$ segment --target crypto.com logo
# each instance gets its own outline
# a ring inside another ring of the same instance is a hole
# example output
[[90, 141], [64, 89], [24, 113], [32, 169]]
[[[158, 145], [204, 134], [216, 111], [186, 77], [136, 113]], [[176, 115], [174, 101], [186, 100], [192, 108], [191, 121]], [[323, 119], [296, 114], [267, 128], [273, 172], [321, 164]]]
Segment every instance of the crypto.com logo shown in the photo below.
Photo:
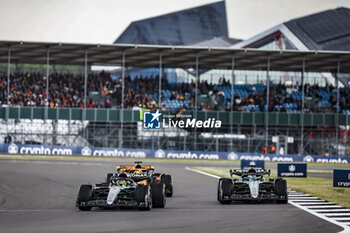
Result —
[[291, 172], [295, 172], [296, 168], [294, 165], [290, 165], [288, 168], [289, 171]]

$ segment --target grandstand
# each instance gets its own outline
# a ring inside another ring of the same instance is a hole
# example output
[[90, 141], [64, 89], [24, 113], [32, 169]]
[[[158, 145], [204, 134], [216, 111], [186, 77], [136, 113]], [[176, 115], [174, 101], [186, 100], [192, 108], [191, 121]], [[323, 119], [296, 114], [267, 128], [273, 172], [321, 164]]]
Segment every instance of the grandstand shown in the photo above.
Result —
[[[224, 8], [222, 2], [213, 5], [220, 17], [217, 22], [223, 28], [197, 38], [175, 41], [163, 39], [168, 45], [158, 45], [162, 38], [138, 37], [155, 40], [140, 41], [146, 45], [124, 43], [132, 40], [132, 29], [145, 27], [137, 33], [147, 31], [149, 24], [161, 26], [177, 13], [132, 23], [117, 41], [124, 44], [105, 45], [101, 44], [77, 44], [0, 41], [0, 99], [2, 106], [1, 111], [0, 134], [2, 138], [19, 144], [30, 143], [73, 146], [117, 147], [159, 149], [252, 152], [314, 155], [327, 154], [342, 156], [350, 155], [349, 136], [350, 108], [349, 84], [346, 80], [350, 70], [350, 53], [345, 51], [322, 51], [324, 41], [319, 41], [320, 49], [297, 47], [305, 43], [291, 25], [298, 25], [297, 20], [320, 20], [323, 14], [287, 22], [245, 41], [227, 38], [226, 16], [221, 14]], [[160, 109], [165, 113], [190, 115], [199, 119], [217, 118], [224, 124], [218, 129], [183, 129], [144, 131], [140, 119], [143, 109]], [[117, 65], [117, 70], [107, 72], [90, 71], [91, 65]], [[178, 14], [188, 13], [191, 17], [209, 12], [207, 7], [201, 7], [193, 11], [187, 10]], [[342, 8], [323, 13], [330, 17], [343, 17], [347, 9]], [[78, 72], [55, 70], [57, 65], [72, 65], [80, 67]], [[24, 64], [40, 64], [42, 69], [32, 70], [18, 69]], [[205, 21], [196, 28], [201, 31], [207, 26]], [[178, 22], [171, 31], [181, 27], [184, 22]], [[277, 148], [273, 151], [266, 150], [275, 143]], [[329, 39], [339, 42], [344, 43], [338, 37]]]

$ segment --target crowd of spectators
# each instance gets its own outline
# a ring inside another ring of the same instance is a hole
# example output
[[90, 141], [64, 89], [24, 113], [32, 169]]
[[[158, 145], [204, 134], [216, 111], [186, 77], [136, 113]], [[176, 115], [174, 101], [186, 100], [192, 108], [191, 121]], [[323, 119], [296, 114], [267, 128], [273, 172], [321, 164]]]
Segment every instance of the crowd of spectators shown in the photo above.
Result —
[[[157, 108], [168, 109], [175, 106], [168, 104], [174, 101], [179, 104], [176, 108], [195, 109], [195, 96], [198, 95], [198, 110], [231, 110], [231, 83], [221, 78], [218, 84], [210, 84], [206, 81], [198, 82], [198, 93], [195, 92], [196, 83], [169, 83], [164, 74], [161, 84], [162, 93], [160, 106], [158, 106], [159, 76], [144, 77], [140, 76], [132, 79], [128, 76], [125, 80], [124, 107], [129, 109], [140, 108], [156, 109]], [[12, 73], [10, 79], [10, 106], [45, 106], [62, 108], [63, 107], [71, 107], [84, 108], [84, 75], [78, 75], [58, 73], [51, 73], [49, 83], [49, 98], [47, 102], [46, 83], [47, 77], [39, 72], [30, 72], [26, 73]], [[251, 85], [242, 87], [235, 85], [232, 110], [237, 111], [256, 111], [263, 112], [267, 110], [271, 112], [277, 111], [282, 112], [292, 111], [299, 112], [302, 108], [302, 87], [298, 84], [288, 86], [280, 83], [270, 86], [270, 100], [267, 107], [267, 90], [265, 86]], [[112, 108], [121, 106], [122, 87], [120, 79], [113, 79], [109, 73], [105, 72], [88, 74], [87, 83], [87, 98], [86, 107], [91, 108]], [[337, 96], [334, 88], [331, 84], [321, 88], [317, 85], [305, 84], [304, 89], [304, 108], [306, 112], [329, 111], [336, 111]], [[341, 88], [340, 93], [339, 112], [350, 111], [350, 97], [348, 88]], [[0, 105], [7, 105], [7, 73], [0, 73]], [[320, 108], [322, 102], [324, 109]]]

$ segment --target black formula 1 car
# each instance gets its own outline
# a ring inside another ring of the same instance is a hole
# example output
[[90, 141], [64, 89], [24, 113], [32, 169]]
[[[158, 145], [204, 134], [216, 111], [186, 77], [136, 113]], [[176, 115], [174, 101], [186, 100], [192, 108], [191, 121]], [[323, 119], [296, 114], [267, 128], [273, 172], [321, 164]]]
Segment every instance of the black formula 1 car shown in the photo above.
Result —
[[[255, 168], [254, 163], [245, 169], [231, 169], [230, 171], [231, 179], [227, 178], [220, 178], [218, 183], [217, 200], [222, 204], [228, 204], [234, 201], [259, 201], [257, 202], [266, 201], [274, 201], [277, 203], [285, 204], [288, 203], [288, 196], [287, 183], [285, 179], [279, 178], [273, 179], [269, 178], [265, 181], [264, 175], [270, 176], [270, 169]], [[239, 179], [233, 178], [234, 174], [239, 177]]]
[[95, 186], [89, 184], [81, 185], [77, 198], [76, 205], [80, 210], [87, 211], [92, 209], [92, 207], [112, 208], [123, 207], [132, 207], [137, 208], [140, 210], [149, 210], [154, 207], [164, 208], [166, 203], [165, 190], [165, 185], [162, 183], [152, 183], [146, 184], [137, 182], [133, 179], [124, 174], [119, 174], [119, 175], [111, 177], [108, 182], [96, 184]]
[[154, 173], [154, 166], [150, 165], [140, 165], [143, 163], [138, 161], [133, 165], [120, 165], [116, 166], [116, 173], [108, 173], [106, 177], [106, 182], [109, 182], [110, 178], [121, 174], [125, 174], [136, 182], [139, 183], [148, 184], [157, 183], [161, 183], [165, 185], [165, 193], [166, 197], [171, 197], [173, 194], [173, 188], [172, 179], [171, 175], [162, 173]]

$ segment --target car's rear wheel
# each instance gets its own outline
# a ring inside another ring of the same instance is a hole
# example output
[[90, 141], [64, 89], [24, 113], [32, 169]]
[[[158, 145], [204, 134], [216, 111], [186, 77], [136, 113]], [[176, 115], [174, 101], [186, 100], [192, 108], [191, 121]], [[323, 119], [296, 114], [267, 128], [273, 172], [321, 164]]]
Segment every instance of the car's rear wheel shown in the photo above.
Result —
[[90, 206], [82, 206], [82, 204], [91, 200], [92, 198], [92, 186], [90, 185], [81, 185], [78, 193], [77, 202], [79, 205], [79, 207], [78, 208], [83, 211], [88, 211], [92, 209], [92, 207]]
[[218, 183], [218, 187], [217, 200], [222, 204], [230, 204], [231, 202], [231, 198], [233, 183], [231, 179], [223, 178], [221, 178]]
[[152, 183], [151, 185], [152, 201], [153, 207], [160, 208], [164, 208], [166, 203], [165, 190], [165, 185], [162, 183]]
[[281, 204], [287, 204], [288, 202], [288, 191], [287, 184], [286, 180], [285, 180], [281, 178], [277, 178], [274, 183], [274, 187], [275, 195], [279, 198], [276, 201], [276, 203]]
[[152, 201], [150, 187], [149, 185], [138, 185], [136, 188], [135, 195], [139, 206], [138, 207], [139, 210], [144, 210], [149, 211], [152, 207]]
[[166, 193], [165, 191], [165, 193], [166, 197], [170, 197], [173, 196], [173, 192], [172, 179], [171, 175], [162, 175], [161, 178], [161, 184], [162, 182], [165, 186]]

